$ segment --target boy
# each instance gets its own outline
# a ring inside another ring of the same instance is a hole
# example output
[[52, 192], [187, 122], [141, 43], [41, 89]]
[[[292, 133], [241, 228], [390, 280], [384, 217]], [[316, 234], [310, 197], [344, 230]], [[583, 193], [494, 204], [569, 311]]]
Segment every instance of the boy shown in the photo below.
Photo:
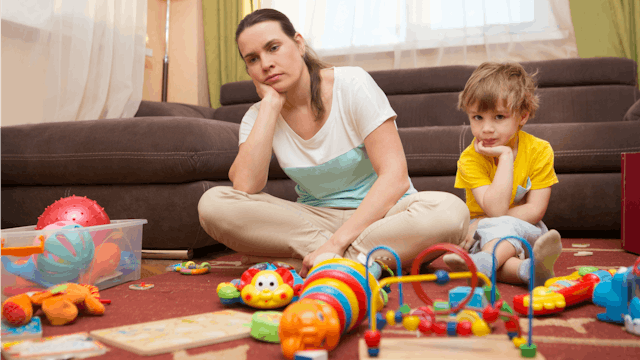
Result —
[[[520, 64], [485, 62], [474, 71], [459, 96], [458, 108], [467, 112], [474, 141], [461, 153], [454, 187], [466, 189], [466, 203], [470, 210], [471, 220], [468, 235], [461, 245], [469, 252], [479, 271], [490, 277], [492, 268], [492, 254], [494, 246], [500, 238], [511, 235], [520, 236], [533, 245], [535, 265], [520, 241], [512, 238], [500, 243], [495, 251], [496, 261], [496, 276], [499, 281], [516, 284], [529, 284], [531, 265], [535, 270], [535, 286], [543, 285], [546, 280], [554, 276], [553, 267], [562, 250], [560, 234], [555, 230], [548, 230], [542, 221], [548, 205], [552, 185], [558, 182], [553, 166], [554, 154], [548, 142], [533, 136], [521, 130], [522, 126], [535, 115], [539, 101], [534, 92], [536, 87], [532, 78]], [[445, 263], [454, 271], [465, 271], [467, 267], [461, 257], [455, 254], [447, 254], [444, 258]]]

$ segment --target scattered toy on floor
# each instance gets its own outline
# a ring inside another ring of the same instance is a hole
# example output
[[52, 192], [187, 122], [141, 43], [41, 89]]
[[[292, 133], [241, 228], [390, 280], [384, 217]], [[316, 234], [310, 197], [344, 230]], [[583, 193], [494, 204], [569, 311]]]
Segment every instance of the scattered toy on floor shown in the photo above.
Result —
[[154, 284], [147, 284], [144, 282], [139, 283], [141, 284], [133, 284], [129, 285], [129, 289], [136, 290], [148, 290], [154, 288]]
[[274, 309], [283, 307], [298, 299], [299, 290], [303, 282], [302, 279], [291, 265], [280, 262], [272, 263], [260, 263], [253, 266], [246, 270], [242, 275], [240, 279], [235, 279], [230, 282], [226, 282], [220, 283], [217, 287], [217, 294], [221, 302], [226, 305], [237, 303], [241, 303], [259, 309]]
[[1, 320], [1, 336], [2, 342], [42, 338], [42, 325], [40, 317], [36, 316], [33, 316], [30, 322], [24, 325], [17, 326], [13, 326], [6, 322]]
[[378, 289], [379, 285], [375, 278], [369, 274], [364, 265], [350, 259], [334, 258], [321, 262], [311, 269], [302, 287], [299, 301], [291, 304], [284, 310], [279, 328], [279, 334], [283, 355], [288, 359], [293, 359], [297, 351], [316, 349], [323, 349], [329, 351], [335, 348], [338, 344], [342, 335], [358, 326], [366, 317], [368, 306], [378, 311], [384, 306], [385, 299], [378, 291], [369, 306], [369, 289]]
[[209, 273], [211, 266], [208, 262], [204, 262], [200, 264], [196, 264], [196, 263], [192, 261], [182, 262], [183, 263], [176, 264], [170, 267], [172, 270], [180, 273], [186, 275], [199, 275]]
[[[533, 316], [546, 315], [563, 311], [567, 306], [571, 306], [591, 300], [594, 289], [598, 283], [610, 280], [615, 271], [600, 270], [595, 267], [581, 267], [579, 270], [567, 276], [551, 278], [545, 282], [545, 285], [534, 288], [533, 293]], [[520, 295], [516, 295], [513, 300], [514, 308], [518, 313], [526, 315], [528, 312], [531, 298], [528, 293]]]
[[294, 360], [327, 360], [328, 358], [328, 354], [327, 350], [321, 349], [317, 350], [305, 350], [296, 352], [294, 356]]
[[[532, 342], [532, 315], [529, 315], [529, 328], [528, 341], [523, 337], [518, 318], [503, 300], [498, 299], [495, 285], [496, 267], [495, 255], [493, 255], [492, 277], [491, 281], [482, 273], [478, 272], [473, 261], [461, 247], [444, 243], [435, 245], [420, 253], [414, 260], [410, 276], [387, 277], [381, 280], [379, 286], [383, 287], [398, 283], [399, 307], [397, 311], [390, 311], [384, 316], [371, 309], [369, 315], [370, 329], [366, 331], [364, 337], [369, 357], [379, 357], [382, 329], [388, 325], [402, 324], [409, 331], [418, 331], [425, 335], [434, 334], [453, 337], [474, 335], [479, 336], [488, 335], [491, 331], [490, 324], [500, 319], [504, 321], [508, 337], [523, 357], [536, 357], [537, 347]], [[462, 258], [469, 270], [468, 272], [449, 273], [440, 269], [434, 274], [420, 275], [421, 262], [430, 252], [444, 252], [455, 253]], [[432, 281], [444, 286], [452, 279], [462, 279], [470, 277], [471, 285], [466, 292], [459, 289], [450, 295], [453, 304], [437, 305], [424, 291], [421, 282]], [[402, 283], [410, 282], [418, 296], [426, 305], [413, 310], [403, 302]], [[479, 276], [483, 279], [491, 296], [485, 307], [482, 298], [485, 292], [480, 288], [476, 288]], [[369, 251], [368, 258], [377, 250], [386, 250], [396, 257], [396, 268], [402, 268], [399, 256], [390, 248], [383, 246], [378, 246]], [[531, 247], [523, 238], [511, 236], [499, 239], [494, 248], [501, 242], [509, 238], [515, 238], [528, 248], [534, 262], [535, 261]], [[535, 276], [533, 266], [530, 270], [530, 290], [532, 293]], [[371, 289], [370, 296], [376, 296], [380, 289]], [[483, 307], [467, 306], [472, 301], [477, 306]]]
[[280, 341], [278, 334], [278, 329], [282, 316], [282, 312], [278, 311], [257, 311], [252, 315], [251, 326], [251, 336], [258, 340], [274, 343], [279, 343]]
[[640, 287], [640, 256], [635, 262], [632, 267], [626, 268], [620, 268], [609, 280], [600, 282], [594, 289], [592, 299], [595, 304], [606, 308], [606, 312], [597, 315], [597, 319], [602, 321], [615, 323], [624, 324], [627, 331], [636, 335], [640, 335], [640, 299], [637, 295]]
[[37, 308], [41, 308], [51, 325], [64, 325], [75, 320], [78, 315], [78, 306], [82, 305], [84, 313], [95, 315], [103, 315], [106, 309], [101, 301], [97, 286], [71, 283], [65, 283], [31, 295], [26, 294], [22, 294], [11, 297], [2, 304], [2, 318], [10, 324], [14, 326], [21, 326], [29, 323], [37, 310]]

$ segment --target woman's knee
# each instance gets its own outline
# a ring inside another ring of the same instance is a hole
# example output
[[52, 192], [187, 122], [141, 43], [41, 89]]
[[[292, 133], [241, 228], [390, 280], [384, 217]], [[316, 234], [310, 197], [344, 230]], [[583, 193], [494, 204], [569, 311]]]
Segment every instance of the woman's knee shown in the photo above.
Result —
[[451, 193], [440, 192], [441, 202], [438, 208], [438, 221], [443, 230], [448, 229], [451, 233], [451, 238], [457, 240], [462, 240], [466, 235], [470, 220], [470, 214], [467, 206], [465, 202], [457, 196]]
[[453, 194], [444, 192], [422, 192], [409, 207], [409, 212], [415, 214], [410, 218], [414, 220], [411, 226], [417, 231], [429, 235], [434, 236], [442, 241], [457, 244], [465, 237], [468, 229], [470, 218], [468, 207], [460, 198]]
[[216, 186], [206, 191], [201, 197], [198, 204], [198, 212], [200, 223], [206, 231], [213, 224], [225, 223], [227, 219], [224, 216], [230, 212], [224, 210], [234, 190], [228, 186]]

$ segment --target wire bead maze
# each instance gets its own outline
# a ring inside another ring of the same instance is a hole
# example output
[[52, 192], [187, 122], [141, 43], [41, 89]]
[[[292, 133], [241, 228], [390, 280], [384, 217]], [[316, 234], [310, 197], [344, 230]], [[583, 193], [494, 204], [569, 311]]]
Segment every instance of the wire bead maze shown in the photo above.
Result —
[[[402, 324], [409, 331], [417, 330], [424, 335], [456, 336], [487, 335], [492, 331], [489, 326], [500, 318], [504, 321], [508, 337], [520, 351], [522, 357], [536, 357], [536, 345], [532, 343], [532, 321], [533, 313], [532, 304], [529, 308], [529, 329], [527, 341], [523, 338], [518, 316], [500, 310], [503, 305], [503, 300], [496, 301], [496, 266], [495, 249], [500, 242], [510, 238], [518, 239], [527, 247], [531, 256], [531, 261], [535, 262], [532, 248], [525, 239], [515, 236], [508, 236], [500, 239], [494, 246], [491, 280], [479, 272], [471, 259], [461, 247], [450, 244], [436, 244], [422, 251], [415, 259], [412, 265], [411, 275], [403, 276], [399, 270], [397, 276], [388, 277], [379, 281], [379, 286], [374, 289], [367, 288], [368, 304], [377, 296], [380, 290], [392, 284], [398, 284], [399, 309], [395, 311], [389, 310], [385, 317], [371, 306], [367, 306], [370, 329], [365, 332], [364, 338], [367, 345], [369, 357], [378, 357], [380, 349], [381, 332], [386, 325]], [[445, 309], [434, 307], [434, 301], [427, 295], [422, 287], [421, 282], [430, 281], [440, 285], [446, 285], [450, 280], [470, 278], [472, 288], [468, 295], [455, 306]], [[444, 251], [455, 253], [462, 257], [470, 271], [451, 273], [440, 269], [433, 274], [419, 274], [420, 266], [425, 256], [435, 251]], [[491, 288], [491, 298], [488, 305], [483, 308], [467, 306], [473, 297], [479, 277]], [[403, 300], [402, 283], [411, 283], [417, 295], [427, 305], [412, 310]], [[396, 269], [402, 269], [400, 257], [388, 246], [377, 246], [368, 253], [366, 263], [368, 265], [372, 255], [377, 250], [388, 250], [396, 258]], [[531, 267], [529, 291], [532, 295], [535, 280], [534, 268]], [[444, 316], [448, 316], [448, 321], [438, 320]], [[367, 279], [371, 275], [366, 264]]]

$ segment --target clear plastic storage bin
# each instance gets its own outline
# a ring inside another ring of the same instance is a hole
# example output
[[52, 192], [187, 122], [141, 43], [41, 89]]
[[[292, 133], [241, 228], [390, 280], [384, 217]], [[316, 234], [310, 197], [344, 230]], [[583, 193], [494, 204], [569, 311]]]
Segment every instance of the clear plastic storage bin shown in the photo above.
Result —
[[[14, 255], [2, 255], [1, 285], [2, 289], [2, 301], [11, 296], [30, 291], [40, 291], [54, 285], [69, 282], [96, 285], [100, 290], [126, 282], [140, 279], [142, 232], [143, 224], [147, 223], [147, 219], [132, 219], [128, 220], [111, 220], [110, 224], [85, 227], [76, 227], [68, 225], [58, 229], [44, 230], [35, 230], [36, 225], [0, 230], [3, 243], [3, 254], [10, 253], [12, 248], [29, 247], [30, 251], [37, 251], [31, 255], [20, 254]], [[41, 248], [41, 239], [45, 240]]]

